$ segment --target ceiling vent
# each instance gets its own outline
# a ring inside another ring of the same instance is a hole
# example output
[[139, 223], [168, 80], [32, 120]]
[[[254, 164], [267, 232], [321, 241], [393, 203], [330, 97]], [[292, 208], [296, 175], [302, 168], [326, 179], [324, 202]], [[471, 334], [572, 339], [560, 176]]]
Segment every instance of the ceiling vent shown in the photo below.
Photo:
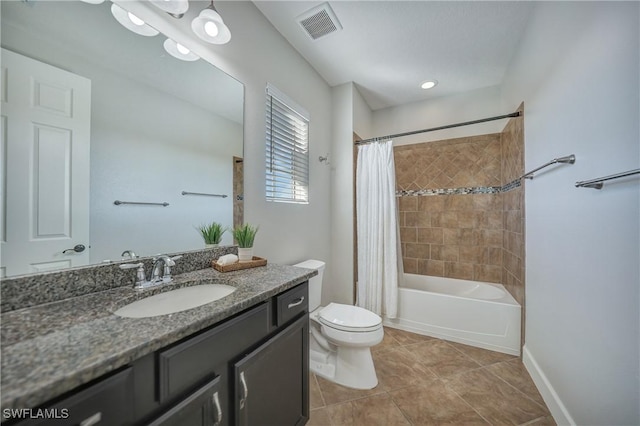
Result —
[[298, 16], [297, 20], [310, 38], [316, 40], [322, 37], [342, 29], [342, 26], [335, 15], [332, 9], [328, 3], [324, 3]]

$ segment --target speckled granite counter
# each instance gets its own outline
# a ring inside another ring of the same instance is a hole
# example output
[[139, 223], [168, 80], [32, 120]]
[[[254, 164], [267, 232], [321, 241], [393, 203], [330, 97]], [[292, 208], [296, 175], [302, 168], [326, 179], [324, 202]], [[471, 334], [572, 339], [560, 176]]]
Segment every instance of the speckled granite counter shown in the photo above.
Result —
[[[130, 287], [119, 287], [55, 302], [7, 312], [0, 315], [2, 352], [1, 363], [1, 408], [34, 408], [50, 399], [129, 363], [143, 356], [227, 318], [302, 282], [315, 275], [316, 271], [289, 266], [271, 264], [262, 267], [221, 274], [211, 268], [176, 275], [174, 282], [160, 289], [140, 294]], [[111, 312], [138, 298], [184, 286], [196, 284], [211, 280], [238, 288], [235, 292], [217, 301], [186, 311], [151, 318], [135, 319], [118, 317]]]

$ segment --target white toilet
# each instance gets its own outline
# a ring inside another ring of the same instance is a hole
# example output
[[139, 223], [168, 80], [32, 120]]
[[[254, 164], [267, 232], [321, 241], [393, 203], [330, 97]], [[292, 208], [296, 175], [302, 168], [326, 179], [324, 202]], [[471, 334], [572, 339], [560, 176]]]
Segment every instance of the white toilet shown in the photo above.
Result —
[[373, 389], [378, 382], [371, 354], [370, 347], [382, 342], [384, 334], [381, 317], [365, 309], [354, 306], [335, 303], [331, 303], [325, 307], [320, 306], [323, 274], [325, 263], [317, 260], [308, 260], [293, 266], [317, 270], [319, 274], [309, 280], [310, 341], [310, 369], [313, 373], [338, 384], [357, 389]]

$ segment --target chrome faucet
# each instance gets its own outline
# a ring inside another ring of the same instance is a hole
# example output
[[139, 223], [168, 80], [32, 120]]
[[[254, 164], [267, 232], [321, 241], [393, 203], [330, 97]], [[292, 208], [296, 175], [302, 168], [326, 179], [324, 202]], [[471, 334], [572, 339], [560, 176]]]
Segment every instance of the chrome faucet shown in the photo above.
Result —
[[151, 275], [149, 281], [152, 283], [156, 283], [169, 282], [172, 280], [171, 275], [171, 267], [175, 265], [175, 260], [166, 255], [161, 255], [154, 258], [154, 263], [151, 271]]
[[126, 250], [122, 252], [121, 256], [123, 260], [128, 258], [133, 259], [139, 258], [133, 250]]
[[131, 264], [125, 264], [119, 265], [120, 269], [137, 269], [134, 288], [140, 290], [171, 282], [172, 280], [171, 267], [175, 265], [175, 261], [183, 256], [178, 256], [170, 257], [166, 255], [159, 255], [153, 259], [153, 266], [151, 270], [149, 280], [146, 279], [146, 276], [143, 263]]

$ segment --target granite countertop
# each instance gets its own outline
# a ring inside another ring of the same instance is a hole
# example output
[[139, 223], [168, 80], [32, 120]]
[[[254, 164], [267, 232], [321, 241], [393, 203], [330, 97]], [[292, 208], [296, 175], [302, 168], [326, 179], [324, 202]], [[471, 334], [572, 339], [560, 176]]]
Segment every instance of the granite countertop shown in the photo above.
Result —
[[[174, 276], [174, 282], [157, 289], [141, 293], [128, 286], [116, 288], [0, 314], [2, 355], [1, 360], [1, 408], [34, 408], [52, 398], [127, 364], [139, 358], [240, 312], [300, 283], [317, 274], [316, 271], [289, 266], [270, 264], [266, 266], [227, 273], [221, 273], [211, 268], [188, 272]], [[112, 312], [134, 300], [172, 289], [211, 281], [236, 287], [236, 291], [220, 300], [182, 312], [149, 318], [135, 319], [116, 316]]]

